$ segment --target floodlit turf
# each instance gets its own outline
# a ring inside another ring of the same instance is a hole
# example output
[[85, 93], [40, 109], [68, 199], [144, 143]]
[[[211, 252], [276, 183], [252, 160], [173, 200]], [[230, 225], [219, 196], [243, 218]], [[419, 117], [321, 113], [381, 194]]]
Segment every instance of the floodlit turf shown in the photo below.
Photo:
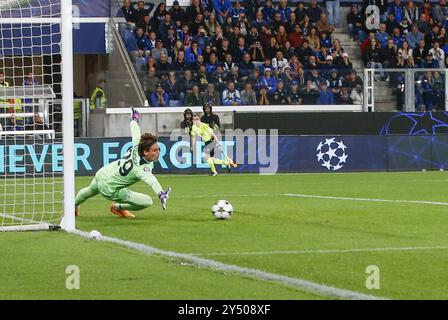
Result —
[[[379, 202], [293, 197], [284, 194], [301, 194], [339, 197], [448, 202], [447, 190], [448, 178], [444, 172], [416, 172], [410, 173], [296, 174], [288, 174], [271, 176], [249, 175], [190, 176], [158, 175], [159, 180], [164, 187], [172, 186], [173, 190], [166, 212], [162, 212], [157, 197], [153, 197], [155, 206], [137, 213], [137, 219], [133, 221], [121, 219], [109, 213], [110, 203], [99, 196], [83, 204], [76, 226], [83, 231], [98, 230], [105, 235], [182, 253], [189, 253], [229, 264], [261, 270], [338, 288], [393, 299], [448, 299], [448, 237], [448, 205], [389, 202]], [[327, 297], [309, 293], [280, 284], [196, 266], [161, 256], [150, 256], [112, 244], [88, 240], [61, 232], [55, 233], [42, 232], [22, 234], [0, 233], [0, 298], [72, 298], [203, 299], [323, 299]], [[214, 201], [226, 198], [236, 209], [230, 221], [216, 221], [209, 210]], [[79, 265], [81, 272], [81, 289], [69, 291], [65, 287], [65, 267], [70, 264]], [[380, 272], [380, 289], [368, 290], [366, 286], [366, 267], [376, 265]], [[152, 194], [152, 190], [141, 182], [131, 189]], [[91, 178], [79, 177], [77, 181], [77, 189], [87, 186]], [[370, 248], [382, 251], [365, 251]]]
[[[2, 252], [2, 258], [0, 280], [0, 299], [193, 299], [208, 299], [212, 298], [233, 299], [263, 299], [267, 297], [282, 299], [320, 299], [315, 295], [296, 291], [288, 287], [267, 282], [261, 282], [239, 276], [212, 271], [179, 261], [170, 261], [158, 256], [147, 256], [140, 253], [62, 233], [47, 233], [35, 234], [2, 234], [2, 247], [7, 247]], [[66, 286], [67, 274], [67, 266], [78, 266], [80, 273], [79, 290], [68, 290]]]

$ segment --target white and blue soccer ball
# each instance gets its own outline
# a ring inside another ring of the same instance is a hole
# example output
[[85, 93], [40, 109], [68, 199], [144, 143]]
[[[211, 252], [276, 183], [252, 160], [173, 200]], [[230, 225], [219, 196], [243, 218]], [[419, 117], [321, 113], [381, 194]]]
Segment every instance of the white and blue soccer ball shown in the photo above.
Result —
[[212, 212], [213, 216], [217, 219], [230, 219], [233, 213], [233, 206], [226, 200], [218, 200], [212, 207]]

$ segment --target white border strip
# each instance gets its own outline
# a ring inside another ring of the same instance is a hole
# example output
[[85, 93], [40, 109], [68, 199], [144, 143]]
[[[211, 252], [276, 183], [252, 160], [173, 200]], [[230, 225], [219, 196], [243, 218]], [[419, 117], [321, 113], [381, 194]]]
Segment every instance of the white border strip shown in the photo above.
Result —
[[5, 227], [0, 226], [0, 232], [11, 232], [30, 231], [47, 231], [51, 229], [51, 225], [47, 223], [41, 223], [41, 224], [21, 225], [3, 226]]
[[[272, 105], [264, 106], [260, 109], [260, 105], [254, 105], [250, 106], [213, 106], [213, 112], [234, 112], [232, 111], [241, 112], [323, 112], [321, 111], [335, 112], [339, 111], [358, 112], [362, 112], [362, 105], [323, 105], [319, 106], [313, 105]], [[185, 108], [181, 107], [159, 107], [143, 108], [135, 108], [141, 113], [183, 113]], [[106, 108], [106, 114], [124, 114], [128, 115], [130, 108]], [[194, 112], [203, 112], [202, 107], [189, 107]]]
[[298, 194], [291, 194], [287, 193], [282, 195], [290, 197], [313, 198], [316, 199], [341, 200], [352, 201], [377, 202], [400, 203], [420, 204], [424, 204], [444, 206], [448, 206], [448, 202], [438, 202], [418, 200], [406, 200], [386, 199], [364, 198], [348, 197], [326, 196], [320, 195]]
[[[228, 272], [233, 272], [267, 281], [274, 281], [302, 290], [322, 296], [326, 296], [346, 299], [363, 300], [384, 300], [384, 298], [339, 288], [328, 286], [305, 280], [262, 271], [260, 270], [236, 266], [222, 263], [217, 261], [201, 258], [188, 254], [179, 253], [171, 251], [163, 250], [143, 244], [106, 236], [103, 236], [97, 240], [116, 244], [127, 248], [133, 250], [139, 251], [149, 255], [154, 254], [158, 254], [167, 257], [181, 259], [205, 267]], [[70, 232], [85, 238], [90, 238], [88, 232], [77, 230]]]
[[[110, 18], [106, 17], [73, 17], [73, 23], [109, 23]], [[126, 22], [125, 19], [124, 22]]]

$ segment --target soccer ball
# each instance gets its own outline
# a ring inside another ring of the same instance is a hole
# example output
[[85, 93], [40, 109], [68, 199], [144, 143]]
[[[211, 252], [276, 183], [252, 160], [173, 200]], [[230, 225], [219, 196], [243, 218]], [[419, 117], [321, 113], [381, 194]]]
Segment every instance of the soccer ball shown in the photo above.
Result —
[[213, 216], [217, 219], [230, 219], [233, 213], [233, 206], [226, 200], [218, 200], [212, 207], [212, 212]]

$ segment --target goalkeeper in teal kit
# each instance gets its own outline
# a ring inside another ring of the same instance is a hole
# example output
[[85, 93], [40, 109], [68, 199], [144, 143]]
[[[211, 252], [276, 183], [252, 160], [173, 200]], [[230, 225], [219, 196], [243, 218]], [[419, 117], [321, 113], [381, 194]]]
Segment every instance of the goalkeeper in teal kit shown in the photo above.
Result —
[[159, 148], [157, 142], [157, 137], [148, 133], [141, 135], [138, 123], [139, 116], [138, 112], [132, 109], [131, 123], [132, 143], [132, 147], [123, 158], [113, 162], [100, 169], [96, 174], [89, 187], [83, 189], [78, 192], [75, 202], [75, 215], [79, 216], [79, 206], [88, 199], [98, 194], [114, 202], [111, 207], [111, 212], [118, 216], [131, 219], [136, 217], [128, 210], [135, 211], [145, 209], [153, 204], [152, 198], [145, 194], [137, 193], [127, 189], [127, 187], [141, 180], [149, 185], [158, 196], [161, 202], [162, 208], [166, 209], [167, 202], [171, 188], [165, 192], [158, 181], [152, 173], [153, 166], [153, 162], [158, 160], [159, 154]]

